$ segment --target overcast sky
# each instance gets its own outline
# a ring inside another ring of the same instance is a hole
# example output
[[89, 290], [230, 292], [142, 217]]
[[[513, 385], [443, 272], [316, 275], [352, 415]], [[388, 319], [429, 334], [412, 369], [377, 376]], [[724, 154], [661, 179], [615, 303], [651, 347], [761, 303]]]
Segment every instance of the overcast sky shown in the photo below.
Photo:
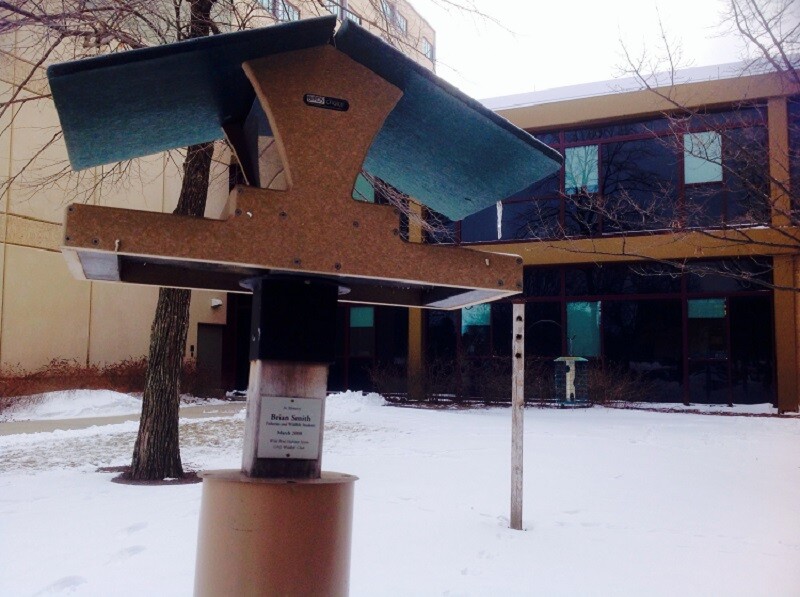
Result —
[[656, 57], [660, 35], [658, 24], [659, 14], [671, 40], [683, 49], [683, 66], [704, 66], [741, 60], [739, 40], [719, 27], [725, 3], [719, 0], [474, 0], [477, 7], [497, 20], [499, 25], [455, 11], [447, 12], [436, 5], [436, 0], [411, 0], [416, 9], [424, 15], [437, 32], [437, 73], [472, 96], [480, 99], [611, 79], [621, 76], [625, 61], [622, 49], [622, 42], [636, 54], [645, 48], [650, 56]]

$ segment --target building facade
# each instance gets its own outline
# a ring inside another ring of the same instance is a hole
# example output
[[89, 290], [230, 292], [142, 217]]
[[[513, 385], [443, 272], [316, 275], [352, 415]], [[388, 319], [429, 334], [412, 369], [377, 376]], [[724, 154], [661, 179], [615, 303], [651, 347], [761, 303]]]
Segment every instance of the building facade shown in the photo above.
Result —
[[[772, 402], [784, 411], [798, 409], [798, 274], [797, 184], [800, 179], [800, 90], [791, 78], [773, 73], [747, 76], [731, 67], [689, 73], [692, 80], [675, 86], [648, 90], [619, 91], [603, 84], [490, 100], [489, 107], [560, 151], [566, 158], [561, 172], [491, 208], [459, 222], [445, 222], [429, 241], [458, 243], [479, 249], [521, 255], [525, 265], [524, 301], [526, 316], [526, 358], [545, 364], [562, 355], [582, 356], [609, 372], [631, 371], [646, 380], [647, 400], [730, 404]], [[420, 348], [423, 364], [455, 359], [460, 393], [468, 397], [481, 373], [501, 370], [510, 361], [511, 300], [450, 313], [428, 312], [410, 340], [411, 353]]]

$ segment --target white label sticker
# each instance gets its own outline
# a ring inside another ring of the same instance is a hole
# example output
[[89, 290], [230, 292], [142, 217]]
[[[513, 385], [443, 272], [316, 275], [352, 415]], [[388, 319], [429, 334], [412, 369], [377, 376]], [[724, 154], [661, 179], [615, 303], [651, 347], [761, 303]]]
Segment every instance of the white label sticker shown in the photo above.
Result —
[[262, 458], [289, 459], [304, 459], [315, 460], [319, 458], [320, 446], [320, 427], [322, 420], [323, 399], [313, 398], [288, 398], [263, 396], [261, 400], [261, 411], [259, 425], [257, 457]]

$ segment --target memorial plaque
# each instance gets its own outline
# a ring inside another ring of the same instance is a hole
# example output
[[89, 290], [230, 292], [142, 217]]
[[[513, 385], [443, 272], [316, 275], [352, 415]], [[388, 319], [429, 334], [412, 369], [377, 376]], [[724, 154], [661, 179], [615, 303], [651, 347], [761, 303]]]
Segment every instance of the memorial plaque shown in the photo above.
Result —
[[323, 400], [312, 398], [294, 398], [262, 396], [258, 437], [257, 458], [317, 460], [319, 458], [320, 444], [320, 427], [322, 419]]

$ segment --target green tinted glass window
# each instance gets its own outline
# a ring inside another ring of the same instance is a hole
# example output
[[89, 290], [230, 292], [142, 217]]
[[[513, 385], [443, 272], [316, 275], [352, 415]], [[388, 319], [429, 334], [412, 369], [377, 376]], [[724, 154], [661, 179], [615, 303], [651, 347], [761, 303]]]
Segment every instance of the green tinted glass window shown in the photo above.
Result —
[[357, 200], [373, 203], [375, 202], [375, 194], [373, 185], [361, 174], [359, 174], [356, 179], [353, 191], [353, 198]]
[[582, 192], [594, 193], [598, 191], [598, 145], [589, 145], [588, 146], [570, 147], [565, 150], [565, 194], [576, 194]]
[[468, 307], [462, 308], [462, 324], [461, 326], [462, 334], [467, 332], [468, 328], [475, 326], [490, 326], [491, 306], [487, 302], [486, 304], [475, 305]]
[[567, 317], [567, 343], [570, 356], [593, 357], [600, 356], [600, 327], [601, 305], [599, 301], [587, 302], [580, 301], [566, 303]]
[[717, 182], [722, 182], [722, 142], [719, 132], [709, 131], [707, 132], [693, 133], [684, 135], [684, 179], [686, 184]]
[[688, 301], [688, 315], [689, 319], [717, 319], [724, 318], [726, 314], [726, 302], [724, 298], [718, 299], [693, 299]]
[[351, 307], [350, 314], [350, 328], [369, 328], [374, 327], [374, 307]]

